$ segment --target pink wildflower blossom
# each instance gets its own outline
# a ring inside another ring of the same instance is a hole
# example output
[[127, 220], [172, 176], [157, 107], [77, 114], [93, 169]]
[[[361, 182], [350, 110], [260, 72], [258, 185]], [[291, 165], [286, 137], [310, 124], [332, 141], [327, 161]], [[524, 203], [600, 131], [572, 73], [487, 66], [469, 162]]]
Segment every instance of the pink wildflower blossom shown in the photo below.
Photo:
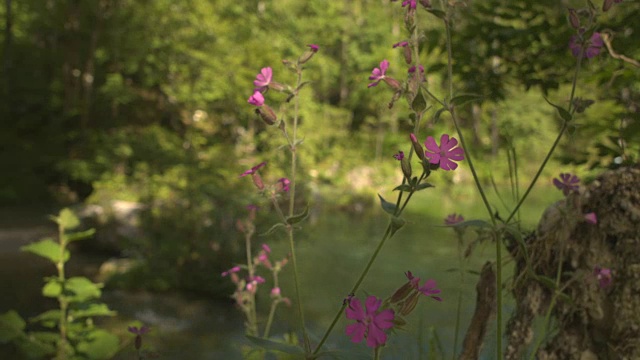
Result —
[[139, 328], [135, 326], [129, 326], [128, 329], [129, 332], [136, 335], [143, 335], [149, 332], [150, 331], [150, 327], [146, 326], [143, 326]]
[[319, 48], [319, 46], [315, 44], [308, 44], [307, 46], [309, 47], [311, 51], [315, 53], [318, 52]]
[[437, 301], [441, 301], [443, 300], [439, 297], [432, 295], [438, 294], [442, 291], [436, 288], [436, 280], [432, 279], [426, 281], [423, 286], [419, 286], [420, 278], [414, 277], [410, 271], [407, 271], [405, 274], [407, 278], [408, 278], [410, 282], [412, 287], [426, 296], [430, 297]]
[[378, 85], [378, 83], [386, 77], [386, 72], [389, 66], [389, 62], [385, 59], [380, 63], [380, 67], [378, 68], [374, 68], [370, 77], [369, 76], [369, 80], [375, 81], [369, 84], [368, 83], [368, 88], [373, 87]]
[[426, 148], [425, 155], [431, 164], [438, 164], [444, 171], [455, 170], [459, 165], [453, 161], [459, 161], [464, 160], [464, 152], [461, 147], [457, 147], [458, 143], [457, 139], [451, 138], [446, 134], [442, 134], [440, 141], [440, 146], [438, 146], [435, 140], [432, 136], [428, 136], [424, 144]]
[[611, 270], [608, 268], [601, 268], [597, 265], [594, 269], [593, 273], [596, 277], [599, 283], [600, 288], [606, 288], [610, 286], [612, 282], [612, 277]]
[[290, 180], [287, 178], [281, 178], [277, 180], [278, 189], [285, 192], [288, 192], [290, 188]]
[[568, 173], [561, 173], [559, 176], [560, 179], [556, 178], [553, 179], [553, 183], [558, 189], [562, 191], [565, 196], [569, 195], [570, 192], [578, 191], [580, 179], [575, 175]]
[[585, 44], [582, 43], [577, 35], [575, 35], [570, 38], [569, 47], [574, 57], [578, 57], [584, 45], [583, 57], [589, 58], [593, 58], [599, 54], [604, 43], [600, 33], [594, 32], [591, 37], [589, 41]]
[[229, 275], [233, 273], [239, 272], [242, 269], [238, 266], [235, 266], [230, 269], [226, 271], [222, 272], [221, 276], [224, 277]]
[[403, 159], [404, 157], [404, 153], [403, 151], [399, 151], [398, 153], [393, 155], [394, 158], [399, 161]]
[[445, 225], [454, 225], [456, 224], [464, 221], [464, 217], [461, 215], [455, 214], [455, 213], [447, 216], [444, 220]]
[[258, 170], [266, 165], [266, 162], [263, 162], [259, 164], [244, 172], [239, 176], [242, 177], [249, 175], [252, 175], [256, 173], [257, 173]]
[[362, 307], [360, 300], [356, 298], [350, 299], [349, 304], [345, 311], [347, 319], [356, 320], [356, 323], [346, 326], [346, 334], [351, 337], [352, 342], [361, 342], [365, 337], [367, 340], [367, 346], [374, 348], [386, 344], [387, 336], [384, 330], [392, 328], [395, 315], [393, 310], [389, 309], [378, 311], [382, 303], [382, 300], [370, 295], [366, 300], [364, 310]]
[[262, 68], [259, 74], [258, 73], [254, 81], [254, 85], [255, 87], [254, 91], [262, 93], [266, 91], [268, 87], [272, 80], [272, 67], [266, 67]]
[[264, 97], [261, 92], [260, 92], [256, 90], [252, 96], [248, 99], [248, 102], [253, 105], [259, 107], [264, 105]]

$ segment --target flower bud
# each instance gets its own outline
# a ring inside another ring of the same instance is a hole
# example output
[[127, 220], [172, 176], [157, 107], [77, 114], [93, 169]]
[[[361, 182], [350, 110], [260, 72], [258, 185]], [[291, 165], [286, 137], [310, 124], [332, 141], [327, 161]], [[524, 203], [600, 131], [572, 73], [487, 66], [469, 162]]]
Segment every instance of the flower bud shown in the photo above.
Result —
[[411, 178], [412, 173], [412, 169], [411, 165], [409, 161], [409, 157], [404, 157], [400, 160], [401, 162], [401, 168], [403, 173], [407, 180], [410, 180]]
[[402, 88], [402, 87], [399, 81], [393, 78], [384, 76], [383, 81], [385, 81], [385, 83], [395, 90], [401, 90]]
[[578, 15], [575, 9], [570, 8], [569, 11], [569, 21], [572, 27], [577, 30], [578, 29], [580, 28], [580, 20]]
[[413, 292], [407, 299], [402, 306], [399, 311], [401, 315], [405, 316], [411, 313], [415, 308], [418, 302], [420, 294], [420, 292]]
[[407, 282], [395, 292], [392, 296], [390, 300], [391, 303], [397, 303], [406, 298], [411, 292], [413, 288], [410, 282]]
[[602, 12], [606, 12], [610, 9], [614, 2], [614, 0], [605, 0], [603, 4]]
[[260, 190], [263, 190], [265, 187], [260, 175], [257, 172], [252, 174], [252, 178], [255, 186]]
[[417, 140], [416, 136], [412, 133], [411, 132], [410, 137], [411, 141], [417, 156], [418, 156], [419, 159], [424, 160], [425, 158], [425, 154], [423, 149], [421, 145]]
[[303, 64], [310, 60], [319, 49], [318, 45], [312, 44], [308, 44], [310, 45], [307, 45], [310, 49], [305, 52], [298, 60], [298, 64]]
[[412, 50], [409, 46], [405, 46], [404, 49], [404, 55], [405, 61], [407, 64], [411, 64], [412, 62]]
[[256, 109], [256, 112], [267, 125], [273, 125], [277, 122], [277, 117], [274, 111], [266, 104]]

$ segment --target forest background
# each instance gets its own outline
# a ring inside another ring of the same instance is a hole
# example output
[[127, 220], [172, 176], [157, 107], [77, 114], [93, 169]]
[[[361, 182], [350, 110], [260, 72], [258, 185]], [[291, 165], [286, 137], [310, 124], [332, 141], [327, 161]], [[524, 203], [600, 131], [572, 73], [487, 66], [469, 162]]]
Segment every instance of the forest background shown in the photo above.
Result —
[[[254, 78], [262, 67], [273, 66], [275, 81], [291, 82], [294, 76], [279, 65], [283, 59], [296, 59], [310, 43], [321, 47], [305, 73], [310, 82], [300, 109], [304, 141], [300, 152], [301, 186], [315, 208], [330, 207], [352, 213], [375, 207], [375, 193], [388, 190], [399, 172], [391, 155], [406, 147], [412, 126], [404, 103], [389, 109], [390, 92], [367, 88], [368, 76], [383, 58], [391, 62], [390, 74], [402, 79], [402, 51], [391, 46], [404, 38], [401, 8], [386, 0], [301, 1], [285, 0], [89, 0], [5, 0], [0, 12], [5, 27], [0, 37], [2, 68], [0, 107], [0, 204], [7, 207], [47, 204], [95, 204], [107, 207], [116, 199], [144, 205], [143, 236], [121, 243], [126, 256], [151, 258], [123, 283], [158, 290], [178, 288], [228, 297], [230, 287], [218, 274], [231, 266], [239, 250], [235, 220], [246, 213], [245, 206], [257, 198], [250, 187], [239, 184], [238, 174], [267, 158], [271, 174], [285, 173], [286, 155], [247, 102]], [[461, 116], [463, 130], [471, 141], [471, 153], [483, 163], [479, 176], [489, 187], [509, 189], [509, 156], [516, 155], [523, 184], [532, 176], [562, 123], [544, 97], [564, 107], [575, 62], [567, 45], [574, 30], [569, 26], [567, 8], [585, 6], [583, 1], [531, 0], [509, 1], [460, 1], [453, 28], [454, 73], [461, 92], [481, 95], [481, 101], [467, 106]], [[577, 95], [595, 102], [576, 122], [545, 172], [547, 180], [561, 172], [573, 171], [587, 178], [599, 171], [637, 161], [640, 147], [640, 88], [635, 67], [610, 53], [638, 60], [639, 1], [627, 1], [598, 19], [599, 31], [610, 35], [612, 49], [584, 63]], [[443, 28], [426, 16], [420, 54], [432, 92], [442, 94], [446, 57]], [[470, 174], [464, 165], [438, 185], [442, 208], [452, 212], [478, 201]], [[445, 116], [438, 121], [428, 120], [424, 133], [437, 134], [453, 129]], [[423, 205], [414, 210], [433, 211], [434, 205]]]

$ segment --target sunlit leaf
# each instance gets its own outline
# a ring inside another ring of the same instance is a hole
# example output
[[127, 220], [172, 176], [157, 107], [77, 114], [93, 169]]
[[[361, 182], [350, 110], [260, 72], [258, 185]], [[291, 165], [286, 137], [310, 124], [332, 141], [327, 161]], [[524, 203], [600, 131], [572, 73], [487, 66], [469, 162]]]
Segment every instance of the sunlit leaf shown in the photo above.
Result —
[[[61, 245], [49, 238], [37, 242], [26, 245], [21, 247], [21, 250], [33, 253], [42, 257], [46, 258], [55, 263], [57, 263], [60, 261], [61, 251], [60, 246]], [[65, 249], [63, 255], [63, 262], [67, 262], [70, 256], [69, 251]]]

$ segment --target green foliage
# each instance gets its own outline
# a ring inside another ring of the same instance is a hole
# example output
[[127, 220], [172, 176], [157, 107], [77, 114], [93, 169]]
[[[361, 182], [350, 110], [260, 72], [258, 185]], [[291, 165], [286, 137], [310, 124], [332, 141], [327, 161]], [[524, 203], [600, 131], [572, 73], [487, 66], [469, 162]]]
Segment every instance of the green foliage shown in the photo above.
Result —
[[0, 315], [0, 343], [12, 343], [26, 358], [35, 359], [54, 356], [66, 359], [110, 359], [119, 349], [119, 341], [116, 336], [95, 326], [91, 318], [99, 316], [112, 316], [116, 313], [111, 311], [107, 305], [99, 302], [102, 284], [97, 284], [84, 277], [76, 277], [66, 278], [64, 267], [70, 256], [67, 246], [69, 242], [88, 238], [93, 234], [93, 230], [70, 233], [66, 231], [78, 227], [80, 222], [76, 215], [66, 207], [57, 215], [50, 218], [58, 224], [59, 237], [57, 242], [52, 239], [47, 239], [22, 247], [23, 251], [31, 252], [52, 262], [58, 270], [57, 276], [46, 277], [42, 292], [45, 297], [57, 298], [60, 308], [46, 311], [32, 318], [30, 322], [53, 331], [47, 332], [26, 331], [26, 322], [13, 310]]

